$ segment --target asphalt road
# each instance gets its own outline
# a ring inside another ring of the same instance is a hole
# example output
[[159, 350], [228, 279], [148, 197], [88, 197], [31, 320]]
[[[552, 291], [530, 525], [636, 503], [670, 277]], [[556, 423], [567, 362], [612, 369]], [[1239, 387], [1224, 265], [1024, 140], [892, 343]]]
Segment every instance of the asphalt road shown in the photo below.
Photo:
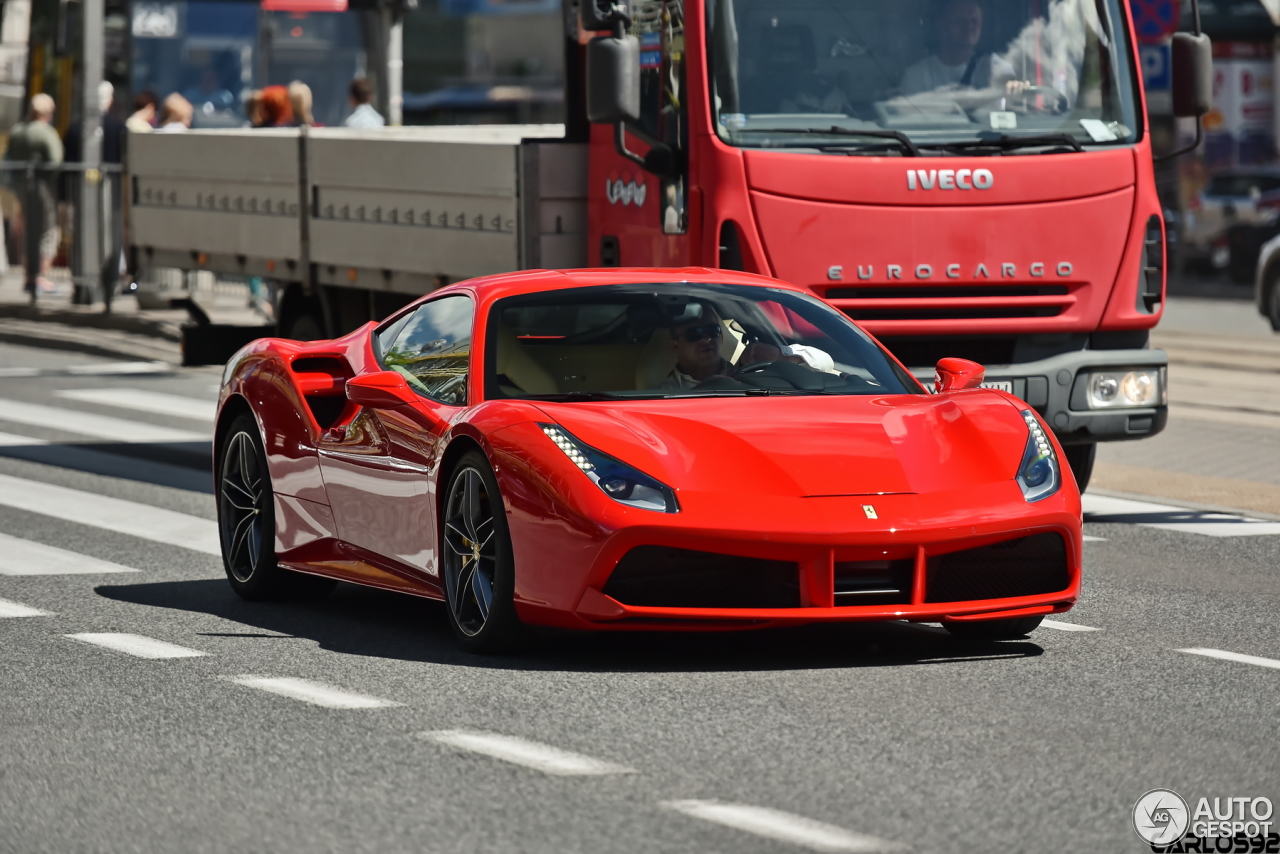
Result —
[[[1043, 627], [1021, 642], [960, 643], [939, 628], [901, 624], [824, 627], [745, 634], [568, 636], [547, 639], [516, 657], [487, 659], [461, 653], [437, 604], [345, 585], [324, 601], [249, 605], [232, 595], [210, 543], [214, 515], [206, 436], [219, 373], [213, 369], [172, 371], [0, 345], [0, 852], [342, 851], [753, 852], [888, 850], [922, 851], [1146, 851], [1130, 824], [1134, 802], [1151, 788], [1170, 787], [1188, 799], [1265, 796], [1280, 804], [1280, 578], [1280, 525], [1100, 499], [1087, 523], [1082, 604], [1058, 622], [1095, 631]], [[1179, 650], [1213, 650], [1258, 657], [1244, 662]]]

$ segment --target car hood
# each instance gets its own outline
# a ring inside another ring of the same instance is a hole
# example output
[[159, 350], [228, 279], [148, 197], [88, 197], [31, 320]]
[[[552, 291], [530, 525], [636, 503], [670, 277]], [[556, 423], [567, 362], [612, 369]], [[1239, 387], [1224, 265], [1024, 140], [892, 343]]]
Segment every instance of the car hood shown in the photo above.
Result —
[[970, 390], [937, 395], [912, 395], [748, 398], [537, 404], [549, 417], [582, 441], [682, 490], [724, 493], [746, 498], [764, 495], [820, 496], [939, 492], [1014, 478], [1025, 447], [1028, 431], [1017, 407], [997, 392]]

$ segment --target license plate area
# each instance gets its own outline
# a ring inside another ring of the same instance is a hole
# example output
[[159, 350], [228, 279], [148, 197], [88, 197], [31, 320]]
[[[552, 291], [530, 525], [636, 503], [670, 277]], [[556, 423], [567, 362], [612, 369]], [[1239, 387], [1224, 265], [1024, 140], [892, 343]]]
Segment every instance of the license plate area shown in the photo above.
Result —
[[1010, 378], [1009, 380], [991, 380], [983, 382], [980, 386], [982, 388], [999, 390], [1013, 394], [1013, 382]]

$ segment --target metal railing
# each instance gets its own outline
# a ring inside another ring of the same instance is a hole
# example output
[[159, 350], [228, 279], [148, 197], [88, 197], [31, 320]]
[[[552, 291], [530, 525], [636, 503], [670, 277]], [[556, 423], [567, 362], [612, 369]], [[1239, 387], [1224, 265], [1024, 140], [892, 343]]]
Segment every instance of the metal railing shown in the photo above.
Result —
[[[123, 248], [123, 219], [122, 166], [113, 162], [92, 166], [77, 162], [55, 164], [33, 161], [0, 161], [0, 183], [15, 195], [22, 214], [22, 232], [21, 251], [25, 273], [25, 286], [33, 306], [37, 303], [40, 290], [37, 284], [44, 271], [49, 247], [42, 245], [57, 226], [58, 204], [66, 202], [75, 212], [70, 261], [71, 281], [75, 290], [72, 301], [83, 304], [102, 303], [109, 314], [119, 275]], [[85, 241], [81, 232], [88, 232], [94, 239]], [[93, 228], [81, 227], [91, 217]]]

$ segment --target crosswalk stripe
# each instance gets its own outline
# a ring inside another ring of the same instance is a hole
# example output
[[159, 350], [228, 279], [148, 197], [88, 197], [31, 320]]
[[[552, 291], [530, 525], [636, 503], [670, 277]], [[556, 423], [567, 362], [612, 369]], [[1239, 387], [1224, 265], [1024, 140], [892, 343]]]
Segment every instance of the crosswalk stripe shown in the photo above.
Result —
[[47, 612], [8, 600], [0, 599], [0, 618], [17, 618], [43, 616], [49, 615]]
[[110, 387], [104, 388], [72, 389], [55, 391], [56, 396], [77, 401], [187, 419], [193, 419], [212, 424], [216, 409], [216, 402], [191, 397], [139, 389]]
[[211, 433], [201, 433], [158, 426], [136, 421], [9, 399], [0, 399], [0, 420], [40, 427], [112, 441], [129, 442], [208, 442]]
[[885, 852], [906, 850], [906, 846], [876, 837], [850, 831], [840, 827], [773, 809], [709, 800], [678, 800], [663, 802], [663, 806], [694, 818], [751, 833], [758, 836], [823, 852]]
[[1101, 629], [1077, 624], [1048, 619], [1044, 619], [1041, 623], [1042, 627], [1063, 631], [1072, 632], [1092, 632], [1101, 631]]
[[337, 709], [364, 709], [399, 706], [403, 704], [348, 691], [321, 683], [299, 678], [283, 677], [278, 678], [247, 675], [245, 676], [227, 677], [231, 682], [326, 708]]
[[138, 572], [136, 569], [20, 538], [0, 534], [0, 576], [28, 576], [121, 573]]
[[23, 378], [40, 376], [42, 373], [42, 369], [25, 367], [5, 367], [0, 369], [0, 378]]
[[1128, 523], [1157, 529], [1219, 537], [1280, 535], [1280, 522], [1271, 522], [1230, 514], [1189, 509], [1181, 507], [1089, 494], [1082, 497], [1085, 522]]
[[480, 754], [557, 776], [586, 776], [633, 773], [633, 769], [519, 738], [493, 733], [463, 730], [448, 730], [421, 733], [420, 737], [461, 750]]
[[4, 432], [0, 432], [0, 447], [10, 447], [21, 446], [42, 445], [49, 444], [47, 440], [38, 438]]
[[124, 633], [80, 633], [65, 635], [65, 637], [125, 653], [136, 657], [150, 659], [164, 659], [198, 657], [208, 655], [201, 651], [139, 635]]
[[1188, 648], [1175, 650], [1184, 653], [1249, 664], [1274, 669], [1280, 669], [1280, 660], [1261, 657], [1208, 648]]
[[174, 370], [172, 365], [162, 361], [144, 361], [142, 362], [119, 362], [95, 363], [71, 366], [62, 370], [67, 374], [80, 376], [91, 375], [127, 375], [169, 373]]
[[0, 504], [72, 522], [106, 529], [153, 541], [220, 556], [221, 552], [216, 524], [209, 520], [153, 506], [16, 477], [0, 474]]

